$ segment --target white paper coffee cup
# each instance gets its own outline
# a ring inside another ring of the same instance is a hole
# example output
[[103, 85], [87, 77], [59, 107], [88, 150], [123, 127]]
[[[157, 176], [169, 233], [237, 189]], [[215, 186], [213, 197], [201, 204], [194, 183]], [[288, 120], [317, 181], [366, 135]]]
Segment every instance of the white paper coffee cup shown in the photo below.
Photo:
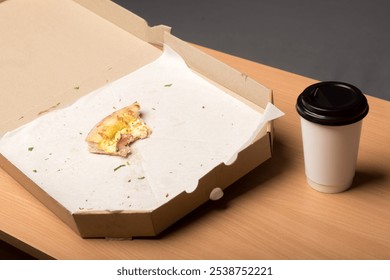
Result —
[[305, 169], [307, 180], [310, 186], [317, 191], [328, 193], [337, 193], [347, 190], [352, 184], [355, 173], [363, 118], [368, 114], [368, 105], [367, 100], [359, 89], [351, 85], [340, 82], [322, 82], [310, 86], [303, 91], [297, 100], [297, 110], [301, 118], [301, 123]]

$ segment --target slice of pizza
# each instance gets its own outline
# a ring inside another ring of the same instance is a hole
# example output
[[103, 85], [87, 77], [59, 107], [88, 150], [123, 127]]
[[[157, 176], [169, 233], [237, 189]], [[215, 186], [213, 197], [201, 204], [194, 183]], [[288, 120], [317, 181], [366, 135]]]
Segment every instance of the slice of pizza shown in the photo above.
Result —
[[136, 102], [131, 105], [123, 108], [106, 117], [97, 124], [95, 126], [89, 133], [86, 138], [88, 144], [89, 152], [94, 153], [112, 155], [126, 157], [131, 153], [130, 144], [136, 140], [146, 138], [151, 134], [151, 130], [140, 117], [140, 104]]

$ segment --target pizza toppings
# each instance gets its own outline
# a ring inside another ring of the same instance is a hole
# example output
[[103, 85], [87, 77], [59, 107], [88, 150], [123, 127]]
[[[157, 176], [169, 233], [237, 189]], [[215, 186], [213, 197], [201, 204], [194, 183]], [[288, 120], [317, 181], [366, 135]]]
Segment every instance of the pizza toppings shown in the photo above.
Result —
[[98, 123], [89, 133], [86, 139], [89, 146], [89, 151], [95, 153], [121, 156], [126, 158], [131, 151], [130, 144], [139, 139], [143, 139], [149, 136], [151, 132], [151, 130], [140, 117], [140, 105], [136, 102], [131, 105], [123, 108], [111, 114]]

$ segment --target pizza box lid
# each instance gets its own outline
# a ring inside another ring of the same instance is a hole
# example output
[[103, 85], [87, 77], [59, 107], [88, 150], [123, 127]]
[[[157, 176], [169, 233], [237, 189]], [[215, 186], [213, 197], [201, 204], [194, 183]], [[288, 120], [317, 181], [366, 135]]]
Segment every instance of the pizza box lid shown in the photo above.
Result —
[[[2, 101], [0, 105], [0, 136], [9, 131], [28, 123], [44, 114], [68, 106], [83, 96], [126, 75], [153, 61], [161, 55], [163, 44], [167, 45], [182, 57], [191, 70], [236, 98], [252, 107], [263, 109], [272, 101], [272, 91], [244, 74], [207, 55], [193, 46], [172, 35], [169, 27], [162, 25], [149, 27], [146, 21], [134, 14], [109, 1], [76, 0], [72, 1], [58, 1], [40, 0], [33, 3], [7, 0], [0, 3], [0, 31], [2, 35], [0, 50], [3, 59], [0, 65], [0, 94]], [[184, 191], [153, 211], [87, 211], [71, 212], [16, 167], [4, 155], [0, 153], [0, 166], [82, 237], [116, 237], [155, 236], [194, 209], [212, 198], [215, 190], [222, 190], [271, 157], [273, 128], [271, 120], [253, 139], [253, 143], [239, 153], [236, 160], [230, 165], [220, 164], [199, 180], [199, 184], [193, 192], [188, 193]]]

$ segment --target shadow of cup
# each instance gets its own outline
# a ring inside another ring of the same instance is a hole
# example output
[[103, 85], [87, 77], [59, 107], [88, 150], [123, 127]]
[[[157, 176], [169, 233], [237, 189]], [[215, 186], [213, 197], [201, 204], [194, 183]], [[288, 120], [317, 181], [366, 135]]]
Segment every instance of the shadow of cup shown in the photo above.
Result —
[[351, 188], [352, 189], [362, 188], [370, 184], [372, 185], [374, 184], [375, 186], [375, 182], [384, 181], [384, 178], [390, 175], [385, 170], [381, 170], [357, 169], [355, 175]]

